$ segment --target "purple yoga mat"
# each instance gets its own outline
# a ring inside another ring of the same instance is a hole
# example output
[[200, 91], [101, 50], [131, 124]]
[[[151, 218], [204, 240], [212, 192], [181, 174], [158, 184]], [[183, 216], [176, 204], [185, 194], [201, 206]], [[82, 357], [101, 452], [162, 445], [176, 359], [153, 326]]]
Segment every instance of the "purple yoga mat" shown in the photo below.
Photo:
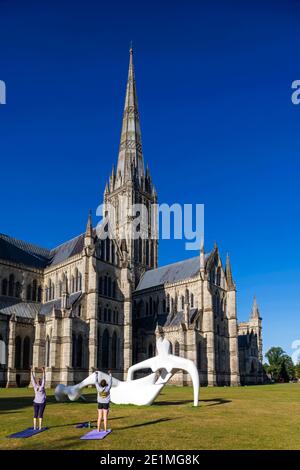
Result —
[[89, 432], [80, 438], [82, 440], [99, 440], [104, 439], [107, 435], [111, 433], [111, 429], [110, 429], [105, 432], [106, 431], [102, 431], [98, 432], [98, 430], [93, 430]]
[[6, 437], [11, 438], [28, 438], [40, 433], [47, 430], [49, 428], [45, 427], [40, 430], [39, 429], [35, 430], [31, 427], [17, 433], [12, 434]]

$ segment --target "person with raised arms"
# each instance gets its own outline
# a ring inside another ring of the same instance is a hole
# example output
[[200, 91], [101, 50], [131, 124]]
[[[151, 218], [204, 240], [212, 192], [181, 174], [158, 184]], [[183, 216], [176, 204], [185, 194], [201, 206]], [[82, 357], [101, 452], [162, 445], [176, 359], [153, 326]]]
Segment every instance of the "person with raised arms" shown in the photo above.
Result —
[[108, 414], [110, 406], [110, 391], [112, 384], [112, 377], [110, 369], [108, 372], [110, 376], [108, 384], [105, 379], [102, 379], [99, 384], [98, 376], [99, 372], [96, 370], [96, 376], [95, 385], [97, 390], [98, 414], [97, 426], [98, 432], [100, 432], [102, 419], [103, 417], [104, 425], [104, 431], [107, 432], [107, 424]]
[[[44, 412], [46, 405], [45, 379], [45, 369], [46, 368], [42, 367], [42, 379], [36, 379], [32, 366], [31, 367], [31, 382], [34, 389], [35, 395], [33, 402], [34, 414], [33, 422], [34, 430], [42, 430], [42, 424]], [[37, 427], [37, 419], [39, 419], [39, 427]]]

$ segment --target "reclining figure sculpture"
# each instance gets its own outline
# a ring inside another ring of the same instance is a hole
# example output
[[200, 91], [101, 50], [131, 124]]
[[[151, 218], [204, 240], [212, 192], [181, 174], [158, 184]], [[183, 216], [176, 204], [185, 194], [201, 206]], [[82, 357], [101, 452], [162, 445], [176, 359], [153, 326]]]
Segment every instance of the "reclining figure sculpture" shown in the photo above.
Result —
[[[156, 343], [157, 350], [158, 354], [154, 357], [133, 365], [128, 369], [127, 380], [123, 381], [113, 378], [111, 392], [111, 401], [116, 404], [151, 405], [162, 389], [174, 374], [181, 370], [188, 372], [192, 378], [194, 397], [194, 406], [198, 406], [199, 388], [199, 378], [198, 371], [193, 361], [170, 354], [170, 342], [166, 339], [159, 338]], [[71, 386], [66, 386], [60, 383], [55, 390], [55, 396], [57, 401], [64, 401], [67, 397], [72, 401], [77, 400], [86, 386], [95, 384], [96, 377], [95, 373], [93, 373], [77, 385]], [[139, 379], [133, 380], [134, 372], [142, 369], [151, 369], [152, 373], [145, 377]], [[99, 383], [103, 378], [108, 382], [109, 375], [101, 372], [98, 375]]]

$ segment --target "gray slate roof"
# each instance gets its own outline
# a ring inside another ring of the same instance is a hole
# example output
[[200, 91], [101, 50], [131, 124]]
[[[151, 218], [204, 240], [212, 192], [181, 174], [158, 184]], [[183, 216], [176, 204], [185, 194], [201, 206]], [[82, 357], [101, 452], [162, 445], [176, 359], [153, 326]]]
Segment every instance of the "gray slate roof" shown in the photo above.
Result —
[[70, 240], [51, 250], [34, 245], [0, 233], [0, 259], [1, 259], [36, 268], [41, 269], [58, 264], [79, 253], [83, 250], [84, 242], [84, 233]]
[[10, 316], [10, 315], [14, 314], [19, 317], [33, 319], [35, 315], [39, 313], [40, 309], [40, 304], [32, 302], [23, 302], [19, 299], [13, 299], [6, 297], [0, 296], [0, 313], [6, 315]]
[[[164, 266], [154, 269], [146, 271], [142, 277], [136, 289], [138, 291], [161, 285], [168, 283], [171, 283], [190, 278], [197, 276], [199, 274], [200, 266], [199, 254], [198, 256], [178, 262]], [[206, 254], [206, 261], [210, 254]]]
[[[40, 314], [47, 315], [51, 313], [54, 305], [56, 310], [61, 310], [61, 299], [54, 300], [43, 304], [35, 302], [24, 302], [19, 299], [14, 299], [4, 296], [0, 296], [0, 313], [9, 316], [13, 314], [19, 317], [26, 318], [34, 318], [36, 314]], [[79, 299], [82, 294], [81, 292], [70, 294], [69, 299], [69, 303], [70, 307]]]

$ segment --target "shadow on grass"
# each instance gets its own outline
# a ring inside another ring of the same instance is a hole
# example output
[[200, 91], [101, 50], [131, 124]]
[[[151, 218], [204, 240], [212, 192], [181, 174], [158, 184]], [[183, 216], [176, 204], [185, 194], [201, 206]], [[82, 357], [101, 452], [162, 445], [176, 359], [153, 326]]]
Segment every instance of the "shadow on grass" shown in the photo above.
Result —
[[[154, 402], [152, 406], [167, 406], [171, 405], [175, 406], [187, 404], [193, 404], [193, 400], [180, 400], [176, 401], [162, 401]], [[201, 406], [201, 403], [208, 403], [212, 402], [211, 404], [206, 406], [213, 406], [225, 404], [231, 402], [231, 400], [224, 399], [220, 398], [210, 398], [212, 399], [199, 400]]]
[[140, 427], [144, 427], [146, 426], [158, 424], [178, 419], [179, 418], [162, 418], [155, 420], [141, 423], [123, 427], [117, 429], [116, 431], [124, 430], [129, 429]]

